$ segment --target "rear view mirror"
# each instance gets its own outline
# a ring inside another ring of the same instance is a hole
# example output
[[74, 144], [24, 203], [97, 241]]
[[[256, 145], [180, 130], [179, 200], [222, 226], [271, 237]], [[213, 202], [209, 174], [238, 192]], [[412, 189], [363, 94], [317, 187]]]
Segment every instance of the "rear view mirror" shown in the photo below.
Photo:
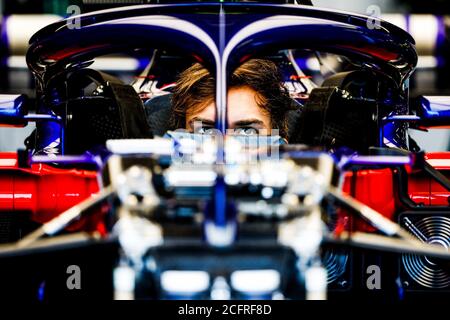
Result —
[[431, 127], [443, 127], [450, 128], [450, 96], [422, 96], [417, 99], [414, 107], [417, 115], [420, 119], [417, 124], [420, 127], [430, 128]]
[[28, 111], [27, 97], [24, 95], [18, 95], [0, 94], [0, 126], [17, 127], [23, 127], [27, 125], [28, 121], [26, 118]]

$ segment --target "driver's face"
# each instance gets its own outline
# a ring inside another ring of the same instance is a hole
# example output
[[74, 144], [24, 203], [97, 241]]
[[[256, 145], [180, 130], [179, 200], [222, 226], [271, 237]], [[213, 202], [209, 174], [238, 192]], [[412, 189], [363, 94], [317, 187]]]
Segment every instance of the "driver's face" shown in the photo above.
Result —
[[[246, 135], [257, 134], [271, 134], [271, 120], [269, 114], [257, 104], [257, 95], [255, 91], [248, 87], [238, 87], [229, 90], [227, 98], [227, 111], [228, 129], [232, 129], [235, 134], [242, 134]], [[205, 132], [209, 129], [214, 128], [215, 116], [215, 104], [214, 101], [198, 112], [186, 112], [186, 127], [190, 132], [194, 132], [194, 123], [201, 121], [202, 127], [201, 132]], [[198, 126], [196, 130], [198, 133]]]

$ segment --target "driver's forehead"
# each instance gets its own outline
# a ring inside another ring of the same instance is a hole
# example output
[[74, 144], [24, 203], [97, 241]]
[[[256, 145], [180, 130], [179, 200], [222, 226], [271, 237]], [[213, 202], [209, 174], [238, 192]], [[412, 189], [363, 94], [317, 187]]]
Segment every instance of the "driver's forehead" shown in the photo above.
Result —
[[[235, 124], [243, 120], [252, 119], [258, 120], [264, 123], [268, 127], [270, 123], [270, 118], [258, 104], [257, 99], [256, 92], [248, 87], [230, 88], [227, 97], [227, 114], [229, 126], [231, 127]], [[212, 102], [203, 109], [195, 113], [188, 113], [186, 119], [188, 122], [192, 119], [196, 118], [205, 119], [212, 121], [215, 119], [215, 103]]]

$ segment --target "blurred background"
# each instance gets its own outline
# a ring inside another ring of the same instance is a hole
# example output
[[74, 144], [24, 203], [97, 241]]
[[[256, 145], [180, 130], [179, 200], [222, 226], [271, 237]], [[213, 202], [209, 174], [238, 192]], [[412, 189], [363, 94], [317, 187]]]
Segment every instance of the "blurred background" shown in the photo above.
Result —
[[[420, 56], [417, 70], [411, 80], [411, 95], [450, 95], [450, 8], [450, 1], [443, 0], [311, 0], [315, 6], [355, 12], [375, 16], [379, 15], [385, 19], [408, 31], [416, 39], [418, 52]], [[68, 6], [77, 5], [81, 8], [81, 12], [87, 12], [98, 9], [127, 4], [157, 3], [161, 0], [4, 0], [0, 0], [0, 94], [11, 93], [24, 93], [33, 98], [34, 93], [34, 82], [26, 66], [25, 55], [28, 45], [28, 39], [39, 29], [68, 15]], [[427, 151], [445, 151], [450, 150], [450, 130], [444, 129], [436, 129], [429, 132], [423, 132], [411, 130], [411, 136]], [[23, 146], [23, 141], [33, 129], [32, 124], [23, 129], [0, 128], [0, 151], [13, 151]], [[108, 72], [123, 73], [134, 71], [138, 64], [131, 60], [118, 64], [113, 61], [103, 60], [98, 68]]]

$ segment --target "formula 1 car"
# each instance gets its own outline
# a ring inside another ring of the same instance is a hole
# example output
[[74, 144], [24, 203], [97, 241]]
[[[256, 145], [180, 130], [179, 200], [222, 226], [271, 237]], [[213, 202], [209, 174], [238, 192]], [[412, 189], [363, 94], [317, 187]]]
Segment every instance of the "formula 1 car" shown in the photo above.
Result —
[[[376, 27], [365, 16], [311, 7], [308, 1], [305, 5], [243, 2], [191, 3], [130, 6], [84, 14], [49, 25], [31, 37], [26, 61], [35, 78], [36, 95], [35, 104], [24, 95], [0, 95], [0, 124], [19, 128], [36, 121], [36, 129], [17, 153], [0, 153], [0, 216], [5, 244], [0, 245], [1, 298], [47, 301], [71, 298], [94, 299], [381, 299], [404, 300], [446, 298], [450, 289], [449, 251], [450, 239], [450, 155], [446, 153], [424, 153], [408, 133], [408, 128], [423, 129], [450, 125], [450, 97], [425, 96], [410, 98], [409, 79], [418, 61], [413, 38], [399, 27], [372, 17]], [[246, 60], [260, 56], [278, 63], [295, 107], [289, 113], [288, 144], [280, 144], [276, 136], [258, 136], [247, 140], [227, 135], [227, 83], [230, 73]], [[222, 137], [168, 131], [171, 90], [179, 72], [198, 61], [213, 74], [216, 82], [216, 128]], [[97, 58], [110, 57], [131, 57], [139, 62], [140, 72], [130, 82], [94, 69]]]

